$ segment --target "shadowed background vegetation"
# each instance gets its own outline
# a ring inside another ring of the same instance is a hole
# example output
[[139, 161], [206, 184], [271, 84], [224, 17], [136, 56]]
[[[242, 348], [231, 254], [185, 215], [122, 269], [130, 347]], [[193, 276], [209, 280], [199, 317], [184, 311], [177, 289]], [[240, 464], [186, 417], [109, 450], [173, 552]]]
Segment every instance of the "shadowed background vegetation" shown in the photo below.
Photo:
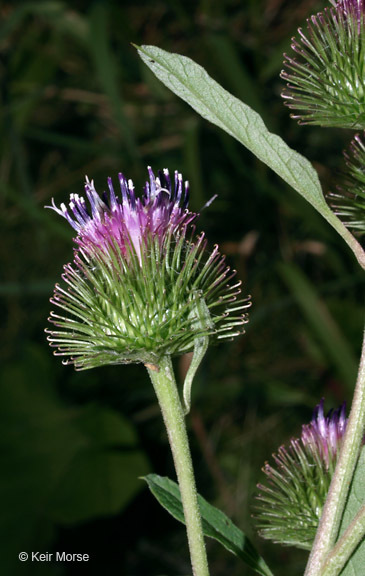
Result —
[[[110, 367], [78, 373], [53, 356], [44, 336], [54, 283], [59, 280], [63, 264], [72, 260], [72, 229], [45, 205], [67, 201], [70, 193], [82, 194], [84, 174], [95, 180], [97, 190], [105, 190], [107, 177], [122, 171], [140, 191], [147, 177], [146, 166], [181, 171], [191, 185], [191, 210], [198, 211], [216, 192], [219, 198], [202, 214], [197, 230], [205, 230], [212, 244], [218, 242], [243, 282], [243, 292], [252, 294], [253, 304], [246, 336], [209, 350], [193, 387], [193, 409], [188, 422], [199, 490], [207, 499], [224, 510], [254, 540], [276, 575], [301, 575], [307, 554], [265, 543], [253, 535], [251, 514], [256, 482], [262, 479], [261, 466], [280, 445], [301, 432], [301, 424], [310, 420], [313, 407], [325, 395], [327, 410], [351, 398], [361, 343], [364, 277], [346, 245], [316, 212], [230, 137], [207, 123], [160, 84], [143, 65], [130, 43], [152, 44], [193, 58], [226, 88], [262, 114], [268, 126], [315, 163], [326, 191], [334, 187], [337, 171], [342, 166], [341, 152], [352, 136], [351, 131], [298, 127], [279, 97], [284, 84], [279, 78], [283, 57], [298, 26], [327, 3], [312, 0], [180, 1], [127, 1], [119, 2], [2, 2], [0, 9], [1, 139], [0, 171], [1, 193], [1, 358], [0, 421], [1, 470], [0, 564], [3, 575], [62, 575], [184, 576], [190, 572], [184, 527], [176, 523], [154, 500], [139, 477], [150, 472], [175, 477], [157, 402], [143, 366]], [[207, 544], [212, 576], [245, 576], [249, 570], [212, 540]], [[18, 552], [46, 552], [89, 553], [88, 564], [19, 563]], [[186, 370], [188, 358], [175, 361], [180, 379]]]

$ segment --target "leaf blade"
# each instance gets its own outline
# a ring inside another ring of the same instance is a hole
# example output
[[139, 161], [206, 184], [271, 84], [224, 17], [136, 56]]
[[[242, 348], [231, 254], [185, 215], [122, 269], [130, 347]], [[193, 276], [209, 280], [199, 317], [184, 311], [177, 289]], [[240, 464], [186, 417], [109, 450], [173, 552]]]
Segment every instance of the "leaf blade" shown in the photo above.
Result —
[[[151, 69], [157, 77], [206, 119], [224, 130], [243, 144], [261, 160], [279, 174], [287, 173], [286, 181], [294, 188], [308, 184], [311, 202], [319, 206], [325, 203], [316, 171], [307, 159], [288, 147], [280, 137], [269, 132], [260, 116], [248, 106], [233, 96], [210, 77], [204, 69], [187, 57], [169, 53], [153, 46], [142, 46], [138, 50], [142, 59]], [[274, 155], [268, 158], [269, 153]]]
[[[205, 499], [198, 495], [198, 500], [202, 517], [203, 531], [206, 536], [214, 539], [221, 543], [224, 547], [242, 560], [255, 571], [262, 576], [272, 576], [272, 573], [265, 562], [245, 535], [224, 513], [208, 503]], [[150, 474], [143, 478], [147, 483], [151, 491], [159, 502], [174, 518], [183, 523], [185, 523], [179, 488], [177, 484], [168, 478], [159, 476], [154, 474]]]
[[246, 147], [308, 201], [336, 230], [343, 238], [353, 251], [360, 265], [365, 269], [365, 253], [358, 242], [327, 205], [323, 195], [317, 172], [305, 157], [288, 147], [281, 137], [269, 132], [259, 114], [228, 92], [209, 76], [205, 69], [187, 57], [167, 52], [157, 47], [144, 45], [136, 48], [142, 60], [165, 85], [186, 102], [204, 118], [224, 130]]

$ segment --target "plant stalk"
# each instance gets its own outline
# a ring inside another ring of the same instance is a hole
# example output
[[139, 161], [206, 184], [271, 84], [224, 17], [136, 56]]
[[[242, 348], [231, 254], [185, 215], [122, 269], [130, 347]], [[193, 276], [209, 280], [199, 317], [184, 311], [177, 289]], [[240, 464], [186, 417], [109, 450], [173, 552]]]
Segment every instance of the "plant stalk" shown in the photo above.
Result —
[[201, 516], [197, 498], [197, 493], [183, 410], [176, 384], [170, 356], [164, 356], [156, 366], [146, 365], [150, 377], [158, 399], [167, 431], [180, 490], [184, 513], [193, 572], [194, 576], [209, 576], [209, 572], [202, 527]]
[[342, 535], [328, 556], [324, 565], [323, 568], [322, 576], [334, 576], [339, 574], [354, 551], [364, 538], [365, 530], [365, 505], [359, 511], [353, 520]]
[[304, 576], [323, 576], [323, 568], [330, 552], [335, 546], [349, 490], [359, 455], [363, 437], [365, 421], [365, 334], [364, 336], [360, 365], [351, 409], [342, 446], [318, 528], [316, 536]]

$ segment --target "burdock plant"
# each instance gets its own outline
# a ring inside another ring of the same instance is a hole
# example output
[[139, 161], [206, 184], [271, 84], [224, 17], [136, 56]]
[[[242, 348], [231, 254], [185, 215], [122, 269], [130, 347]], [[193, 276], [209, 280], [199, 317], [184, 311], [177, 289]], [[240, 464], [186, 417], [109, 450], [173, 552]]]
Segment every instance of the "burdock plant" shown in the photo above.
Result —
[[[271, 571], [240, 530], [222, 513], [197, 496], [184, 419], [189, 409], [192, 380], [209, 344], [242, 333], [249, 301], [239, 299], [240, 288], [216, 247], [209, 249], [204, 235], [194, 233], [197, 215], [188, 211], [188, 187], [179, 174], [171, 181], [167, 170], [156, 176], [150, 171], [142, 199], [135, 194], [132, 182], [119, 175], [121, 194], [116, 194], [110, 180], [108, 193], [98, 195], [92, 181], [85, 182], [86, 199], [72, 194], [69, 206], [52, 207], [70, 223], [77, 233], [73, 263], [65, 266], [62, 285], [57, 285], [52, 301], [59, 311], [52, 312], [50, 319], [54, 326], [48, 337], [55, 351], [78, 369], [130, 362], [144, 363], [148, 371], [160, 404], [172, 450], [183, 506], [182, 511], [178, 488], [169, 480], [155, 484], [154, 494], [175, 517], [186, 523], [194, 576], [208, 576], [208, 568], [202, 532], [215, 538], [262, 576], [273, 576]], [[343, 408], [325, 417], [320, 403], [311, 423], [304, 427], [300, 438], [279, 449], [273, 464], [265, 466], [266, 482], [261, 488], [261, 530], [265, 536], [285, 544], [294, 544], [311, 550], [304, 576], [360, 576], [365, 570], [365, 511], [364, 498], [365, 450], [363, 446], [365, 419], [365, 338], [351, 408], [346, 421]], [[348, 174], [335, 199], [335, 210], [326, 202], [317, 173], [310, 161], [292, 149], [278, 136], [269, 132], [259, 115], [216, 83], [203, 68], [188, 58], [151, 46], [137, 47], [140, 57], [158, 78], [206, 119], [224, 130], [245, 146], [311, 204], [341, 236], [351, 250], [361, 268], [365, 270], [365, 251], [349, 229], [365, 230], [365, 219], [363, 211], [364, 146], [357, 136], [347, 158]], [[293, 54], [285, 56], [285, 70], [282, 75], [288, 84], [283, 96], [300, 122], [324, 126], [359, 129], [365, 127], [365, 0], [341, 0], [308, 19], [306, 33], [299, 29], [299, 38], [292, 41]], [[170, 357], [193, 351], [192, 361], [180, 396], [173, 373]]]
[[[59, 209], [53, 201], [51, 208], [66, 219], [77, 233], [73, 263], [64, 267], [63, 284], [57, 284], [51, 302], [58, 308], [49, 316], [54, 328], [47, 330], [49, 343], [56, 348], [55, 354], [64, 356], [66, 365], [70, 363], [80, 370], [111, 364], [143, 363], [147, 368], [159, 402], [169, 437], [181, 494], [194, 574], [200, 576], [208, 575], [208, 569], [194, 477], [184, 419], [189, 409], [192, 379], [209, 343], [237, 336], [243, 332], [249, 299], [238, 300], [241, 291], [239, 282], [232, 283], [235, 273], [227, 265], [217, 246], [208, 251], [204, 234], [196, 235], [194, 223], [198, 215], [188, 210], [189, 187], [177, 171], [172, 182], [168, 170], [164, 170], [156, 177], [149, 166], [149, 178], [142, 197], [136, 196], [132, 181], [119, 174], [120, 194], [115, 192], [111, 179], [108, 180], [109, 193], [97, 194], [93, 181], [86, 180], [84, 197], [72, 193], [68, 209], [64, 203]], [[171, 357], [193, 351], [193, 359], [184, 384], [184, 408], [173, 375]]]
[[[365, 127], [365, 0], [341, 0], [308, 19], [306, 31], [300, 30], [298, 39], [293, 40], [293, 53], [285, 56], [283, 78], [289, 83], [284, 93], [285, 102], [295, 111], [295, 116], [300, 122], [330, 127], [359, 129]], [[365, 270], [365, 252], [353, 234], [326, 202], [317, 173], [308, 160], [287, 146], [280, 137], [269, 132], [259, 115], [228, 92], [212, 79], [203, 68], [184, 56], [172, 54], [153, 46], [142, 46], [137, 48], [142, 59], [159, 79], [206, 119], [224, 130], [239, 141], [308, 201], [337, 231], [351, 249], [360, 266]], [[364, 490], [355, 483], [363, 478], [365, 454], [362, 447], [365, 407], [365, 340], [352, 405], [331, 482], [322, 488], [322, 496], [326, 495], [318, 522], [318, 526], [304, 576], [337, 576], [345, 570], [343, 576], [359, 573], [364, 567], [365, 507], [363, 501]], [[281, 464], [295, 467], [299, 454], [282, 454]], [[282, 508], [289, 507], [292, 489], [282, 493]], [[317, 482], [321, 482], [324, 466], [319, 467]], [[298, 446], [302, 448], [302, 439]], [[359, 490], [362, 496], [357, 498]]]

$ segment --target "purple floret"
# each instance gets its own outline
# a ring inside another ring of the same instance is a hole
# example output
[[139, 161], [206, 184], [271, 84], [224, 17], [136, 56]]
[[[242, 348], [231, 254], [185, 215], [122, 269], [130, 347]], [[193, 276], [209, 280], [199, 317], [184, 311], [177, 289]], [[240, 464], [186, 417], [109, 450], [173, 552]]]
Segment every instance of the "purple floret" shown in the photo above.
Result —
[[308, 425], [303, 425], [301, 438], [304, 445], [310, 445], [314, 448], [316, 447], [324, 460], [328, 465], [329, 460], [335, 457], [345, 432], [347, 423], [346, 412], [346, 405], [345, 401], [337, 410], [331, 410], [326, 417], [324, 414], [324, 400], [323, 398], [314, 410], [312, 420]]
[[113, 186], [111, 178], [108, 178], [109, 195], [104, 192], [101, 197], [96, 191], [93, 180], [86, 178], [85, 189], [89, 207], [82, 196], [71, 194], [68, 209], [64, 203], [58, 208], [53, 201], [50, 207], [67, 220], [77, 233], [76, 241], [80, 248], [89, 253], [96, 249], [109, 250], [117, 244], [123, 255], [126, 255], [132, 246], [141, 262], [141, 249], [147, 237], [153, 238], [157, 237], [161, 244], [168, 234], [177, 235], [199, 215], [188, 211], [189, 193], [189, 186], [187, 180], [184, 184], [182, 175], [176, 171], [173, 184], [170, 178], [169, 171], [165, 168], [156, 178], [150, 166], [148, 167], [149, 179], [145, 185], [143, 198], [136, 197], [132, 180], [127, 180], [120, 172], [119, 179], [121, 194], [116, 195]]
[[333, 2], [334, 5], [338, 12], [342, 12], [345, 15], [355, 15], [355, 16], [359, 22], [364, 15], [365, 1], [363, 0], [341, 0], [338, 2]]

